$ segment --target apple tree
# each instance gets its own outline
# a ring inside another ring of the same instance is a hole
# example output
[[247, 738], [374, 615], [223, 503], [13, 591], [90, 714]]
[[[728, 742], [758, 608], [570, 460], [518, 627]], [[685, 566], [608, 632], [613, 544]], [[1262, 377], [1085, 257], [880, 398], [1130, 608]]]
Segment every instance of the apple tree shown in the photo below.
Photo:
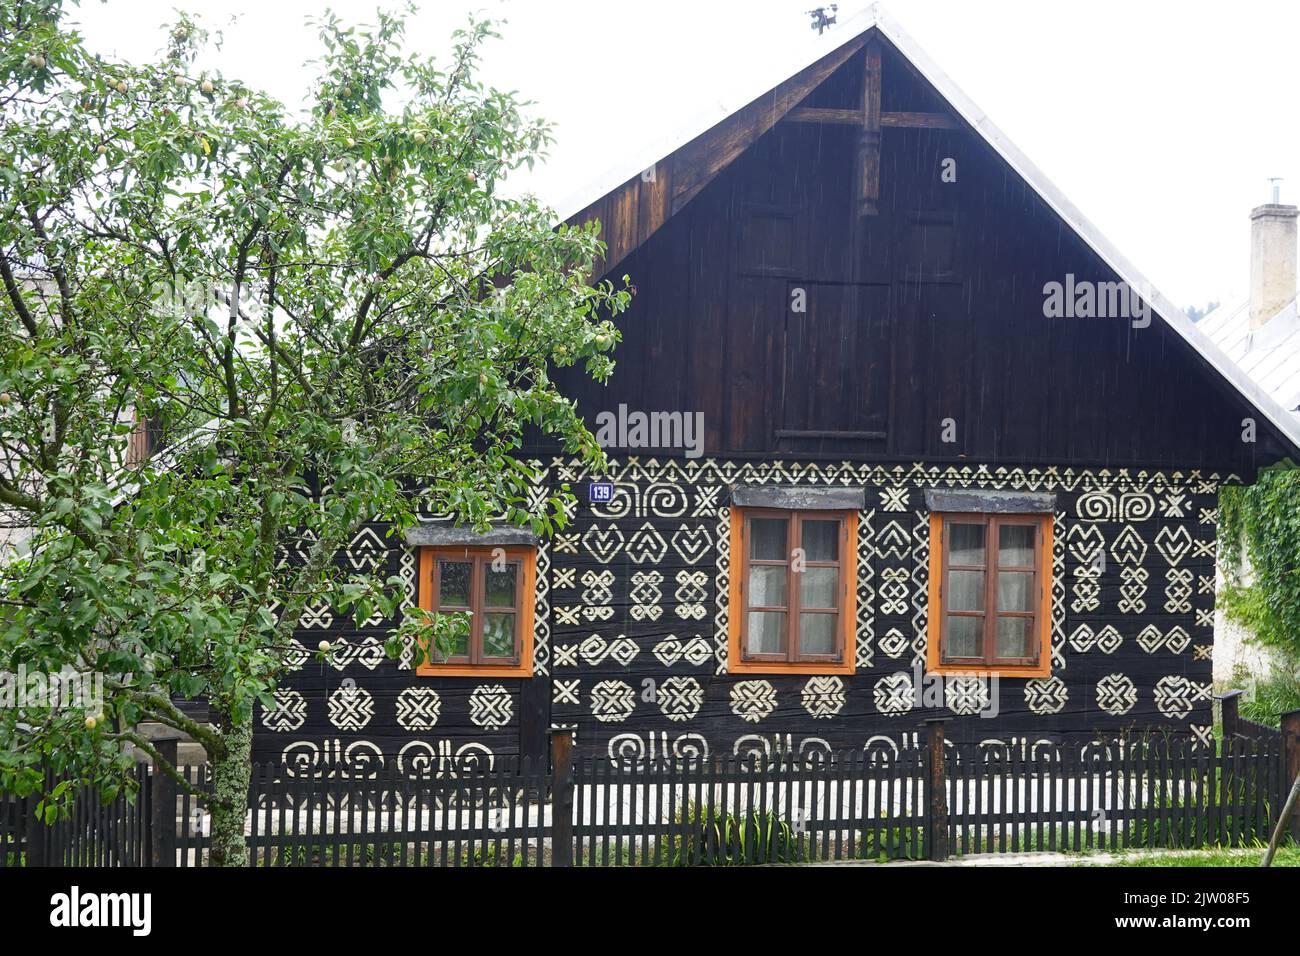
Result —
[[[1, 0], [0, 16], [0, 506], [12, 530], [0, 564], [0, 670], [100, 674], [105, 692], [98, 712], [32, 707], [0, 708], [0, 789], [43, 793], [45, 771], [113, 793], [130, 782], [131, 747], [162, 758], [138, 726], [156, 720], [203, 743], [213, 767], [211, 863], [241, 865], [254, 705], [270, 702], [303, 607], [323, 600], [354, 618], [399, 617], [400, 582], [344, 568], [334, 557], [364, 523], [382, 519], [399, 531], [426, 510], [481, 527], [500, 517], [544, 534], [563, 521], [568, 489], [530, 500], [531, 466], [517, 454], [528, 428], [551, 435], [570, 452], [598, 465], [602, 452], [547, 370], [577, 363], [599, 381], [609, 375], [626, 289], [589, 279], [602, 247], [594, 228], [556, 227], [552, 212], [534, 198], [502, 192], [504, 177], [542, 156], [550, 135], [514, 96], [479, 82], [477, 66], [493, 26], [475, 20], [455, 36], [446, 61], [408, 51], [402, 15], [380, 14], [373, 26], [350, 26], [327, 14], [316, 23], [322, 48], [308, 107], [297, 111], [226, 74], [197, 67], [209, 38], [196, 21], [182, 16], [154, 63], [117, 62], [94, 56], [72, 26], [62, 0]], [[131, 436], [142, 419], [164, 438], [154, 455], [134, 461]], [[436, 622], [408, 616], [390, 642], [436, 639]], [[206, 697], [211, 722], [193, 721], [175, 702]], [[290, 542], [307, 555], [300, 565], [282, 559]]]

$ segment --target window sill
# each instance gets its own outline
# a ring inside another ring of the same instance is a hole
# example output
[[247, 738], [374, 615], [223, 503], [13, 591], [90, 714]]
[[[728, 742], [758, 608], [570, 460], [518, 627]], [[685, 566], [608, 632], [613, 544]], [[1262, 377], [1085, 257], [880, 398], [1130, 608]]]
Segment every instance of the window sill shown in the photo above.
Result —
[[453, 665], [421, 664], [416, 667], [415, 673], [417, 677], [492, 677], [529, 678], [533, 676], [531, 664], [517, 665]]
[[837, 663], [828, 661], [800, 663], [785, 663], [769, 661], [732, 661], [728, 660], [728, 674], [739, 674], [800, 675], [806, 676], [829, 675], [850, 675], [856, 672], [854, 663]]

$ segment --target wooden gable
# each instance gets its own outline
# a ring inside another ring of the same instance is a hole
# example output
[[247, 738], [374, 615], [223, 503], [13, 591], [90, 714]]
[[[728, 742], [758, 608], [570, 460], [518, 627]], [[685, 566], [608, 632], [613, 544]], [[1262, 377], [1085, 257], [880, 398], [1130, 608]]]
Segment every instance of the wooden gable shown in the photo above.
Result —
[[[1121, 320], [1045, 318], [1042, 288], [1068, 275], [1101, 284], [1122, 278], [1097, 244], [984, 131], [971, 125], [884, 32], [875, 26], [844, 43], [571, 217], [569, 221], [599, 220], [609, 248], [605, 270], [630, 274], [638, 295], [619, 323], [624, 338], [609, 387], [594, 385], [571, 371], [556, 376], [588, 416], [619, 407], [704, 412], [707, 453], [886, 460], [1221, 468], [1249, 476], [1260, 465], [1294, 453], [1296, 446], [1242, 386], [1230, 379], [1164, 309], [1146, 328]], [[1241, 442], [1242, 420], [1258, 419], [1259, 441]]]
[[[873, 215], [879, 194], [879, 143], [883, 128], [956, 128], [959, 122], [949, 111], [882, 110], [881, 53], [886, 43], [874, 29], [854, 37], [566, 220], [573, 225], [599, 221], [608, 250], [600, 271], [610, 272], [657, 231], [670, 217], [680, 212], [711, 181], [780, 121], [840, 125], [859, 134], [856, 201], [860, 210]], [[817, 91], [851, 60], [860, 76], [851, 105], [815, 106]]]

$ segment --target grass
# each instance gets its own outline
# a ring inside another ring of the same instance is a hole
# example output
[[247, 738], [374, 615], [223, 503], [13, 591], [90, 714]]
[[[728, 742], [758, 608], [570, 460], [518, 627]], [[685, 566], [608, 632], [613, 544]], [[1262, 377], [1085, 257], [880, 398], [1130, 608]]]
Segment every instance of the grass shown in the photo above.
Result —
[[[1140, 851], [1118, 854], [1113, 860], [1101, 861], [1082, 860], [1075, 866], [1143, 867], [1258, 867], [1264, 855], [1264, 847], [1240, 849], [1214, 849], [1199, 851], [1158, 852]], [[1273, 860], [1273, 867], [1300, 867], [1300, 846], [1281, 847]]]
[[[300, 866], [329, 867], [337, 866], [384, 867], [418, 867], [439, 866], [442, 862], [441, 844], [431, 847], [429, 843], [407, 843], [405, 856], [399, 843], [339, 845], [337, 864], [334, 845], [325, 846], [291, 843], [271, 848], [259, 848], [257, 865], [277, 867]], [[529, 860], [525, 860], [522, 850], [508, 858], [504, 840], [499, 848], [495, 842], [463, 843], [459, 851], [459, 861], [453, 849], [446, 850], [447, 865], [465, 867], [519, 867], [536, 864], [537, 847], [531, 847]], [[269, 865], [265, 859], [267, 853], [271, 855]], [[549, 858], [549, 849], [544, 855]]]

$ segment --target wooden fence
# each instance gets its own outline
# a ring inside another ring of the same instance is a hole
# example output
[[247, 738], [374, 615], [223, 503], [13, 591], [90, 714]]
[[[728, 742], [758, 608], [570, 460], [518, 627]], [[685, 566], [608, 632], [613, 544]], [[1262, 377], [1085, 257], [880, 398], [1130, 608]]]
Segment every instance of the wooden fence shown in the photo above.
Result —
[[[127, 786], [107, 803], [101, 800], [97, 791], [88, 787], [77, 788], [71, 796], [71, 811], [46, 825], [38, 818], [39, 802], [36, 798], [15, 799], [0, 793], [0, 867], [29, 866], [134, 867], [152, 865], [153, 845], [151, 767], [141, 763], [134, 768]], [[51, 778], [46, 789], [52, 789], [56, 783]]]
[[1079, 746], [1035, 748], [1032, 753], [981, 750], [964, 745], [951, 749], [945, 770], [949, 849], [954, 853], [1114, 850], [1133, 848], [1189, 848], [1254, 845], [1267, 841], [1290, 784], [1283, 777], [1283, 751], [1279, 742], [1226, 738], [1214, 749], [1183, 739], [1154, 739], [1136, 743], [1096, 742]]
[[[1225, 703], [1225, 722], [1237, 730], [1209, 747], [1184, 738], [1117, 739], [1013, 748], [945, 742], [942, 721], [929, 724], [924, 748], [893, 753], [856, 751], [800, 757], [779, 754], [706, 760], [624, 762], [573, 756], [570, 734], [556, 732], [550, 759], [507, 758], [431, 764], [414, 773], [400, 773], [393, 762], [326, 776], [309, 766], [255, 765], [249, 791], [246, 841], [252, 866], [652, 866], [737, 865], [859, 859], [933, 859], [976, 853], [1249, 846], [1267, 841], [1291, 782], [1290, 761], [1300, 759], [1300, 741], [1295, 731], [1252, 735]], [[182, 767], [188, 789], [142, 765], [137, 773], [138, 798], [104, 805], [81, 793], [71, 816], [49, 828], [34, 821], [34, 801], [0, 799], [0, 864], [201, 866], [207, 863], [210, 830], [204, 804], [188, 791], [211, 793], [208, 767]]]
[[[370, 770], [354, 768], [351, 776], [320, 777], [302, 765], [254, 764], [251, 782], [246, 842], [252, 866], [320, 865], [455, 866], [542, 866], [549, 820], [546, 805], [550, 784], [547, 761], [516, 757], [479, 761], [441, 761], [412, 774], [400, 773], [393, 762]], [[206, 864], [209, 841], [208, 817], [201, 804], [183, 789], [178, 798], [176, 865], [193, 866]], [[188, 784], [200, 792], [211, 792], [209, 767], [184, 767]]]
[[616, 865], [651, 866], [724, 865], [870, 858], [920, 858], [924, 855], [926, 755], [909, 749], [883, 760], [860, 750], [810, 756], [730, 757], [712, 761], [621, 763], [589, 758], [574, 763], [572, 778], [572, 838], [556, 836], [557, 863], [593, 866]]
[[[252, 782], [247, 842], [251, 866], [314, 865], [475, 866], [604, 865], [716, 865], [871, 856], [922, 856], [921, 755], [909, 751], [890, 761], [872, 761], [859, 751], [809, 761], [740, 759], [615, 764], [606, 759], [583, 758], [558, 771], [523, 757], [468, 763], [444, 761], [417, 775], [400, 774], [393, 765], [347, 778], [323, 779], [277, 764], [256, 765]], [[178, 866], [203, 865], [208, 849], [207, 818], [199, 803], [181, 793], [175, 845]], [[189, 783], [197, 790], [210, 790], [208, 769], [186, 768]], [[567, 828], [555, 825], [557, 809], [567, 802], [571, 809]]]

